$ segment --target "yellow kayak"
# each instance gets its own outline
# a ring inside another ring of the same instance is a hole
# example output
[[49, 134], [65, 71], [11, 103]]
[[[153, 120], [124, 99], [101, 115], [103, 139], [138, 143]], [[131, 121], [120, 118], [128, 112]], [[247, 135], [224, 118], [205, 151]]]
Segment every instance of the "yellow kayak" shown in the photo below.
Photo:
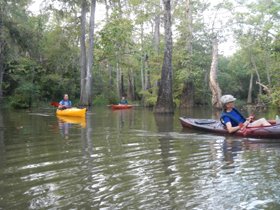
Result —
[[86, 118], [82, 117], [65, 116], [64, 116], [57, 116], [57, 118], [61, 121], [65, 123], [76, 124], [82, 125], [80, 126], [84, 128], [86, 127]]
[[60, 116], [65, 116], [80, 117], [85, 117], [86, 113], [86, 108], [81, 108], [83, 109], [77, 108], [70, 108], [62, 110], [57, 109], [56, 112], [57, 115]]

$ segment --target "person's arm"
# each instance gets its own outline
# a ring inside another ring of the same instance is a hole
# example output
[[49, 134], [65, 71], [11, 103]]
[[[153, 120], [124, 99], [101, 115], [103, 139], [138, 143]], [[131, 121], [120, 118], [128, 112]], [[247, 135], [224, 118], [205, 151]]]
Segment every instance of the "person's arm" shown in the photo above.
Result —
[[227, 122], [226, 125], [228, 132], [231, 133], [235, 132], [239, 130], [242, 130], [246, 128], [250, 122], [247, 120], [243, 123], [241, 123], [237, 126], [233, 127], [231, 123], [232, 122]]
[[60, 101], [59, 104], [58, 108], [61, 109], [63, 106], [63, 101]]

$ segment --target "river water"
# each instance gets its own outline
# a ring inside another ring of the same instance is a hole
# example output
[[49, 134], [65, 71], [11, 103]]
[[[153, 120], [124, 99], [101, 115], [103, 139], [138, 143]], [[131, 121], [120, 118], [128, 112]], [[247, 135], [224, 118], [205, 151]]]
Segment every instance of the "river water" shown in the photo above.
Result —
[[49, 109], [26, 111], [0, 110], [0, 209], [204, 209], [280, 209], [280, 140], [261, 140], [220, 136], [190, 130], [182, 129], [178, 117], [185, 115], [196, 117], [211, 118], [215, 117], [210, 109], [200, 108], [181, 112], [177, 111], [174, 116], [166, 115], [156, 115], [150, 110], [137, 107], [130, 110], [114, 111], [105, 107], [97, 107], [87, 114], [86, 120], [68, 119], [58, 119], [55, 115], [55, 110]]

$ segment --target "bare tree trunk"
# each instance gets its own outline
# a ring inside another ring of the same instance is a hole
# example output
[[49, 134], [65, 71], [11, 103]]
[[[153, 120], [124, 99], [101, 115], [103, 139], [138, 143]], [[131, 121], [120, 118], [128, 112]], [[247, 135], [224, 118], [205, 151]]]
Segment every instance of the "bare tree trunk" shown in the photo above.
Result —
[[106, 22], [108, 22], [109, 18], [109, 8], [108, 1], [106, 0], [105, 1], [106, 14], [105, 12], [106, 16]]
[[151, 88], [150, 75], [150, 73], [148, 67], [148, 56], [146, 53], [144, 57], [144, 61], [145, 77], [145, 90], [147, 90]]
[[192, 11], [192, 7], [191, 0], [186, 0], [186, 10], [187, 26], [188, 30], [187, 31], [187, 44], [186, 49], [187, 47], [187, 53], [188, 51], [191, 56], [192, 54], [193, 48], [192, 44], [193, 34], [193, 24]]
[[4, 68], [4, 57], [5, 59], [4, 53], [5, 55], [6, 42], [4, 38], [3, 29], [3, 18], [4, 10], [3, 6], [0, 6], [0, 101], [2, 100], [3, 94], [2, 86], [3, 82]]
[[156, 55], [159, 55], [159, 51], [160, 39], [160, 16], [158, 13], [155, 18], [155, 22], [154, 37], [154, 49], [156, 53]]
[[108, 64], [109, 78], [109, 86], [111, 89], [112, 91], [113, 87], [113, 75], [112, 77], [113, 68], [111, 64]]
[[135, 100], [135, 94], [134, 89], [135, 91], [134, 84], [134, 77], [133, 72], [131, 69], [128, 75], [128, 98], [131, 100]]
[[251, 71], [250, 81], [248, 93], [247, 102], [248, 104], [252, 104], [252, 97], [253, 83], [253, 72]]
[[121, 86], [120, 95], [122, 96], [126, 96], [124, 85], [124, 76], [122, 72], [121, 74]]
[[87, 96], [86, 100], [84, 104], [90, 106], [92, 105], [93, 94], [92, 91], [92, 72], [94, 60], [94, 36], [95, 18], [96, 0], [91, 0], [91, 9], [90, 20], [89, 39], [89, 44], [87, 69], [86, 82], [86, 96]]
[[117, 94], [119, 98], [121, 97], [120, 84], [121, 75], [119, 67], [119, 64], [117, 60], [116, 69], [116, 78], [117, 82], [116, 80], [117, 90]]
[[[261, 81], [257, 66], [253, 55], [250, 53], [250, 56], [251, 62], [253, 66], [253, 68], [256, 73], [257, 76], [257, 80], [260, 84], [262, 82]], [[261, 85], [259, 85], [259, 94], [257, 100], [258, 103], [260, 103], [260, 97], [262, 94], [262, 89]]]
[[173, 46], [172, 42], [171, 19], [171, 5], [170, 0], [163, 0], [164, 6], [164, 22], [165, 36], [165, 40], [164, 59], [162, 69], [161, 78], [158, 95], [155, 111], [157, 113], [174, 113], [173, 101], [172, 88], [172, 50]]
[[143, 38], [144, 34], [143, 23], [141, 25], [141, 84], [142, 90], [145, 90], [145, 66], [144, 61], [145, 63], [144, 52], [144, 45], [143, 41], [144, 43]]
[[86, 99], [86, 92], [85, 88], [86, 82], [86, 72], [87, 68], [86, 51], [86, 46], [85, 42], [86, 30], [85, 28], [86, 24], [86, 15], [87, 5], [86, 0], [85, 0], [82, 2], [81, 9], [81, 29], [80, 48], [80, 63], [81, 67], [80, 76], [80, 103], [83, 104], [83, 103]]
[[212, 105], [214, 108], [218, 108], [218, 109], [222, 107], [221, 104], [220, 100], [221, 94], [221, 90], [218, 83], [217, 78], [217, 74], [218, 56], [218, 41], [216, 37], [215, 37], [213, 41], [212, 58], [210, 73], [209, 78], [209, 83], [212, 94]]
[[2, 33], [1, 22], [0, 25], [0, 101], [2, 100], [3, 94], [2, 83], [3, 85], [3, 77], [5, 69], [4, 65], [5, 63], [4, 61], [5, 57], [6, 45], [6, 41], [5, 41]]
[[270, 59], [269, 54], [266, 49], [265, 54], [265, 67], [266, 73], [268, 84], [270, 87], [271, 85], [271, 81], [270, 68], [269, 63], [270, 65]]

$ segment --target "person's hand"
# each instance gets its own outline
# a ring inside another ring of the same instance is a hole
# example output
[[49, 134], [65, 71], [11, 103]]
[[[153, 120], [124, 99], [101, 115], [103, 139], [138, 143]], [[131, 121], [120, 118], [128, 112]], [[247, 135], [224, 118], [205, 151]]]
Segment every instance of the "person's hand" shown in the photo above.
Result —
[[251, 115], [247, 118], [245, 119], [249, 122], [252, 122], [254, 120], [255, 116], [253, 115]]

